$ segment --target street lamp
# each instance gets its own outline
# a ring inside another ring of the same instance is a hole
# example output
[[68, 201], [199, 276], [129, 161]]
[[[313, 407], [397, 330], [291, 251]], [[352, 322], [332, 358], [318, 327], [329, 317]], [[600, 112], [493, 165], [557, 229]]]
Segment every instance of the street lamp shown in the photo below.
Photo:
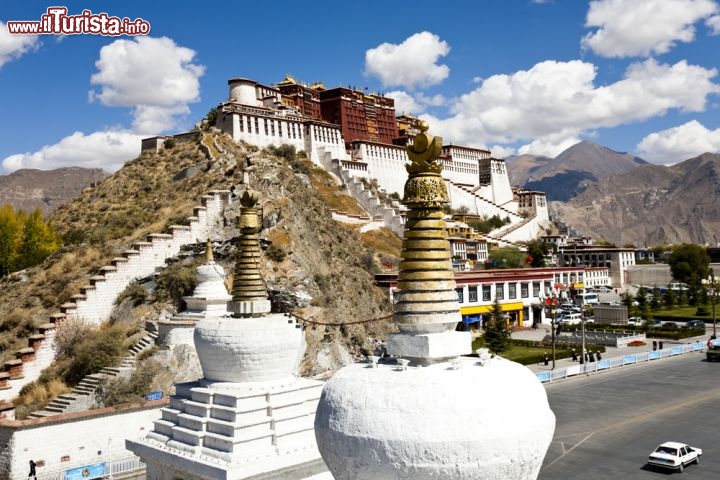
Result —
[[556, 364], [556, 343], [555, 322], [556, 314], [558, 303], [558, 299], [556, 295], [552, 292], [551, 296], [545, 297], [541, 297], [540, 299], [542, 303], [547, 314], [549, 314], [551, 318], [551, 332], [552, 354], [552, 368], [554, 371]]
[[713, 328], [713, 332], [712, 337], [713, 339], [717, 338], [716, 331], [716, 305], [720, 296], [720, 280], [715, 277], [714, 273], [711, 273], [709, 277], [705, 279], [702, 279], [702, 283], [705, 288], [712, 306]]

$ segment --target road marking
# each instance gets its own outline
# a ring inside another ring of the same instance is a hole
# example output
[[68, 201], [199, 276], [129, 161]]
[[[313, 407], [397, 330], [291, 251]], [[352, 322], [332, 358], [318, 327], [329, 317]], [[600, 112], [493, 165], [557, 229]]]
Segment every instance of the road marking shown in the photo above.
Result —
[[545, 467], [551, 466], [555, 463], [571, 452], [583, 443], [594, 434], [591, 432], [574, 445], [567, 451], [565, 449], [564, 442], [560, 441], [563, 453]]

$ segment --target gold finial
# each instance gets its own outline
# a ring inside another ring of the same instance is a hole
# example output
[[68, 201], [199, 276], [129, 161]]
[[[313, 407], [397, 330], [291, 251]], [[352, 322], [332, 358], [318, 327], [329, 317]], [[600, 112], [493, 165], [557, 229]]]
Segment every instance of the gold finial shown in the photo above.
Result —
[[412, 145], [407, 145], [407, 152], [412, 164], [405, 166], [409, 174], [424, 173], [440, 173], [443, 167], [442, 163], [436, 162], [442, 150], [442, 137], [432, 136], [427, 133], [429, 127], [427, 121], [420, 121], [418, 126], [421, 131], [414, 137]]
[[258, 201], [258, 195], [256, 192], [252, 192], [247, 189], [240, 198], [240, 202], [243, 207], [250, 208], [254, 207]]
[[211, 240], [208, 237], [206, 244], [206, 263], [210, 263], [214, 262], [213, 252]]

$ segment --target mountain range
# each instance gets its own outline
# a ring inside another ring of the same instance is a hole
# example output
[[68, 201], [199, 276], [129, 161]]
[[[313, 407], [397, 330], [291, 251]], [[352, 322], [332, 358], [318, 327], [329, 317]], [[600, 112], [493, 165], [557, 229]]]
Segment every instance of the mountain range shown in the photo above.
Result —
[[[626, 153], [614, 151], [590, 141], [581, 141], [553, 158], [528, 154], [508, 157], [506, 163], [511, 184], [546, 193], [552, 219], [559, 224], [568, 226], [576, 233], [620, 245], [650, 246], [669, 243], [717, 244], [720, 240], [720, 155], [709, 153], [669, 166], [656, 165]], [[47, 171], [24, 169], [0, 178], [0, 204], [10, 203], [17, 209], [30, 211], [40, 207], [47, 214], [79, 195], [82, 190], [100, 181], [108, 175], [101, 170], [70, 167]]]
[[554, 158], [528, 155], [507, 158], [507, 167], [512, 184], [546, 192], [551, 218], [570, 227], [579, 234], [621, 245], [648, 246], [671, 243], [717, 244], [720, 236], [720, 155], [709, 153], [668, 166], [651, 164], [629, 154], [617, 152], [588, 141], [583, 141], [569, 148]]
[[20, 169], [8, 175], [0, 176], [0, 205], [10, 204], [17, 210], [22, 210], [29, 213], [39, 208], [47, 215], [60, 206], [75, 198], [86, 188], [104, 179], [108, 174], [101, 169], [92, 169], [77, 167], [66, 167], [52, 170]]

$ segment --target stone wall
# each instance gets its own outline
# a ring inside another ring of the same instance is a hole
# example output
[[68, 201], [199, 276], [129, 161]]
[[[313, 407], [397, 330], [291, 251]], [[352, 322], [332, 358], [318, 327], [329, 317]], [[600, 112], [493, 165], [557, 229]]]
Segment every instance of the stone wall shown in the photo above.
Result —
[[201, 205], [193, 208], [193, 216], [188, 217], [188, 225], [174, 225], [169, 228], [170, 233], [156, 233], [148, 235], [147, 241], [135, 243], [119, 257], [114, 258], [110, 264], [100, 268], [100, 274], [90, 278], [88, 285], [81, 287], [80, 292], [72, 297], [72, 301], [61, 305], [61, 312], [52, 314], [49, 323], [41, 326], [39, 334], [29, 338], [30, 347], [17, 351], [16, 359], [6, 362], [0, 374], [0, 413], [6, 417], [13, 417], [12, 411], [3, 409], [3, 403], [15, 398], [23, 386], [36, 380], [42, 371], [53, 363], [55, 351], [54, 341], [55, 327], [69, 319], [81, 319], [98, 325], [108, 319], [118, 295], [134, 280], [152, 275], [159, 268], [163, 267], [168, 259], [178, 254], [183, 245], [205, 241], [213, 231], [223, 225], [224, 211], [230, 200], [230, 191], [216, 190], [201, 198]]
[[160, 417], [160, 407], [166, 404], [166, 400], [159, 400], [129, 409], [105, 408], [44, 418], [19, 421], [0, 420], [0, 478], [10, 480], [27, 478], [29, 460], [38, 463], [37, 472], [38, 478], [48, 478], [49, 474], [57, 473], [56, 478], [62, 478], [62, 472], [80, 466], [125, 459], [134, 455], [125, 448], [125, 439], [140, 439], [152, 430], [153, 422]]

